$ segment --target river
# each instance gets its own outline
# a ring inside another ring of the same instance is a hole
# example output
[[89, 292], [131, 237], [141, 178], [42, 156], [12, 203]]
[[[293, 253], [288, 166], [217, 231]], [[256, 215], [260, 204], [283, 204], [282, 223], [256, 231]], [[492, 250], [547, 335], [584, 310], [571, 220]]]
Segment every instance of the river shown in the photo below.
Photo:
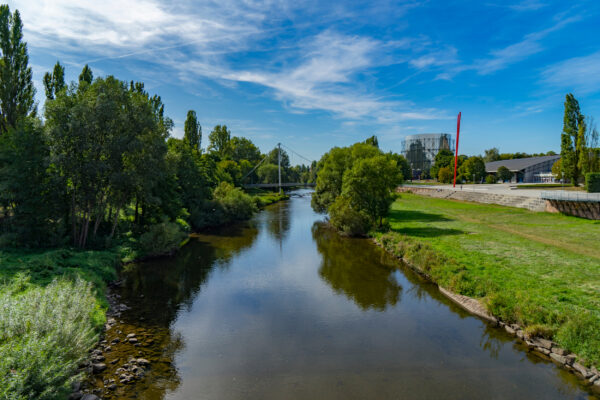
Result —
[[[323, 217], [311, 210], [309, 191], [297, 191], [290, 200], [267, 207], [249, 222], [194, 236], [176, 256], [127, 266], [121, 274], [120, 301], [131, 308], [122, 312], [106, 336], [104, 356], [107, 370], [93, 377], [96, 389], [103, 399], [435, 399], [524, 399], [587, 399], [592, 397], [573, 375], [533, 355], [502, 330], [464, 312], [438, 293], [437, 288], [402, 266], [368, 240], [342, 238], [322, 224]], [[138, 365], [141, 378], [121, 385], [119, 376], [137, 362], [131, 357], [148, 359], [150, 366]], [[134, 344], [126, 339], [127, 334], [135, 335]]]

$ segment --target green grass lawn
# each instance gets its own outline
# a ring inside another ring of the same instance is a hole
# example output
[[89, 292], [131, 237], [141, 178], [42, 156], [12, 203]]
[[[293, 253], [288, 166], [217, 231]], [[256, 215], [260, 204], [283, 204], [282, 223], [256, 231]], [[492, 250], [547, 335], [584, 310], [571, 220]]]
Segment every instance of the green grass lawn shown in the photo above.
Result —
[[462, 202], [425, 197], [412, 194], [404, 194], [392, 205], [389, 215], [391, 232], [377, 235], [378, 240], [390, 251], [405, 258], [428, 274], [439, 284], [456, 292], [481, 299], [490, 312], [506, 321], [522, 324], [530, 334], [552, 338], [564, 347], [583, 357], [585, 361], [600, 365], [600, 221], [592, 221], [564, 215], [532, 212], [524, 209]]

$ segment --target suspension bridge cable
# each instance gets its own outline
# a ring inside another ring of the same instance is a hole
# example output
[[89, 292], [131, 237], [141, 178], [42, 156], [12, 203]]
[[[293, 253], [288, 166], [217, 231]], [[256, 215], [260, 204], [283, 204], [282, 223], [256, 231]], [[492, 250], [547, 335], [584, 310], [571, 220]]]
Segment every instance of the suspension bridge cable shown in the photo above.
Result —
[[280, 145], [285, 148], [290, 151], [290, 152], [303, 159], [309, 162], [309, 166], [310, 166], [310, 162], [311, 163], [315, 160], [311, 160], [305, 157], [294, 151], [294, 150], [287, 146], [283, 144]]
[[242, 178], [242, 182], [245, 179], [257, 169], [269, 156], [268, 153], [255, 167]]

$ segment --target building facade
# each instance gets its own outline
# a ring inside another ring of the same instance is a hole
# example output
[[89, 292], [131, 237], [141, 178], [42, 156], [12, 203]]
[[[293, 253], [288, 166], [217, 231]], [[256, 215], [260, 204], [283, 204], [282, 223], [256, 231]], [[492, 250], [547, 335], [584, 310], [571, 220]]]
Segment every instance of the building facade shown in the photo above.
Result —
[[554, 182], [554, 176], [551, 170], [555, 162], [560, 159], [560, 155], [535, 157], [495, 161], [486, 163], [486, 173], [491, 174], [496, 174], [499, 167], [504, 166], [513, 174], [511, 182], [516, 183], [522, 182], [525, 183], [550, 183]]
[[435, 157], [441, 149], [445, 149], [453, 151], [454, 147], [454, 141], [451, 134], [445, 133], [438, 133], [436, 134], [419, 134], [406, 136], [402, 143], [402, 153], [407, 160], [412, 169], [414, 179], [429, 178], [429, 170], [435, 161]]

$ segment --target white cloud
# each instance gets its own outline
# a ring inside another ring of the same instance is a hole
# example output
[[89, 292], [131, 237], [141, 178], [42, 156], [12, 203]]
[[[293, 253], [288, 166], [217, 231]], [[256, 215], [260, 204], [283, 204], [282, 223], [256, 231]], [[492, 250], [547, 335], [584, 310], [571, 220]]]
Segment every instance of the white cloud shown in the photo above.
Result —
[[[346, 35], [326, 30], [299, 41], [281, 42], [278, 36], [281, 29], [273, 20], [294, 19], [294, 13], [304, 6], [290, 1], [215, 0], [199, 2], [185, 1], [169, 4], [154, 0], [82, 0], [75, 2], [67, 0], [12, 1], [11, 7], [20, 9], [24, 22], [25, 38], [32, 48], [43, 48], [60, 55], [63, 63], [84, 64], [109, 59], [131, 58], [156, 64], [168, 71], [162, 79], [193, 83], [200, 78], [208, 78], [230, 87], [243, 83], [252, 83], [266, 88], [294, 112], [323, 110], [345, 119], [365, 119], [387, 124], [410, 119], [444, 119], [443, 113], [433, 109], [417, 109], [410, 102], [385, 99], [373, 94], [373, 89], [356, 78], [365, 76], [376, 67], [406, 61], [411, 58], [395, 59], [394, 50], [424, 53], [430, 46], [425, 38], [383, 41], [363, 36]], [[413, 58], [412, 65], [419, 69], [453, 63], [454, 49], [432, 52]], [[244, 64], [232, 60], [244, 53], [264, 50], [268, 43], [276, 47], [263, 59]], [[344, 15], [343, 5], [335, 5], [337, 15]], [[321, 13], [315, 18], [325, 18], [326, 13]], [[405, 9], [416, 6], [411, 3]]]
[[545, 69], [542, 73], [542, 83], [569, 90], [576, 91], [579, 93], [594, 93], [600, 91], [600, 51], [586, 56], [572, 58], [552, 65]]

